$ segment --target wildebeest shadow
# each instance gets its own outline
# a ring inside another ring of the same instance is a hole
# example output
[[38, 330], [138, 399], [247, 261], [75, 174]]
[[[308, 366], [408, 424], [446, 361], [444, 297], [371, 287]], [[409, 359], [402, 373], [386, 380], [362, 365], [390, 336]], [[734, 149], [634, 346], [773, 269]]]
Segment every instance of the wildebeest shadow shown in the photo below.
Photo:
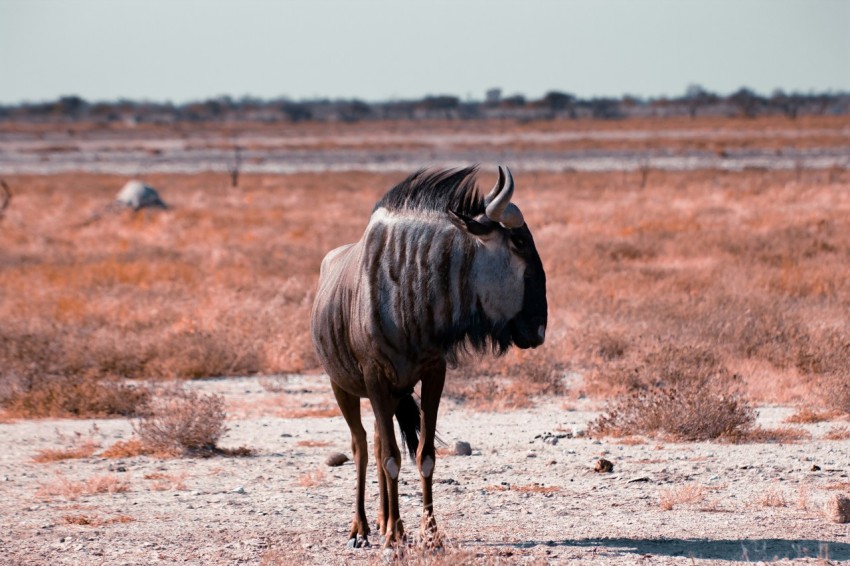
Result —
[[521, 541], [510, 543], [484, 543], [488, 546], [505, 546], [517, 548], [528, 548], [539, 545], [554, 547], [587, 547], [619, 553], [632, 553], [638, 555], [678, 556], [707, 559], [756, 561], [760, 560], [791, 559], [810, 557], [842, 561], [850, 559], [850, 544], [832, 541], [771, 539], [746, 539], [724, 540], [694, 538], [690, 539], [672, 539], [666, 538], [652, 539], [630, 538], [588, 538], [541, 541]]

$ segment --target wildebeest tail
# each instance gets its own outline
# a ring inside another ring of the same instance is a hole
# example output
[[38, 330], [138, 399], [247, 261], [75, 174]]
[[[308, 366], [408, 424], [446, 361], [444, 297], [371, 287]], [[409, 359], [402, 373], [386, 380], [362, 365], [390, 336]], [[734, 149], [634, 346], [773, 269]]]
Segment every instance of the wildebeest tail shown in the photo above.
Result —
[[421, 422], [420, 417], [420, 409], [412, 395], [401, 396], [395, 415], [400, 428], [402, 444], [407, 447], [410, 457], [415, 460], [416, 454], [418, 448], [420, 427]]

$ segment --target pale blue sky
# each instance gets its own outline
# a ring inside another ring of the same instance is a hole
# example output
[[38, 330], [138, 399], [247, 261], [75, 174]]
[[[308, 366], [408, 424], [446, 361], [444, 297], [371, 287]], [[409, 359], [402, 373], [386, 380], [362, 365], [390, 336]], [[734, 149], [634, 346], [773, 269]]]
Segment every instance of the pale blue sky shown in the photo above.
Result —
[[505, 94], [521, 93], [534, 99], [553, 89], [583, 96], [635, 94], [641, 96], [680, 95], [691, 82], [724, 95], [746, 85], [765, 95], [780, 87], [788, 91], [850, 91], [850, 0], [591, 0], [587, 1], [501, 0], [298, 0], [0, 0], [0, 103], [50, 99], [73, 93], [90, 100], [125, 98], [181, 102], [220, 95], [304, 98], [323, 97], [374, 100], [421, 97], [427, 94], [450, 94], [482, 100], [486, 89], [500, 86]]

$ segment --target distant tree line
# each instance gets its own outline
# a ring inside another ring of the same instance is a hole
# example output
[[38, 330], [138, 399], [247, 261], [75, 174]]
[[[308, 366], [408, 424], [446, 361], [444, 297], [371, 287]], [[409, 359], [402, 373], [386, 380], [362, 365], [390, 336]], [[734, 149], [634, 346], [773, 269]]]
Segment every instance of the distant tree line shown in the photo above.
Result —
[[783, 115], [792, 120], [804, 115], [842, 115], [850, 113], [850, 93], [788, 93], [778, 90], [766, 97], [744, 87], [726, 96], [710, 92], [698, 85], [690, 85], [682, 96], [644, 99], [636, 96], [581, 98], [565, 92], [551, 91], [538, 100], [528, 100], [522, 95], [502, 96], [501, 89], [489, 89], [483, 101], [469, 101], [450, 95], [427, 96], [421, 99], [377, 102], [320, 99], [296, 101], [284, 98], [268, 100], [252, 97], [233, 98], [225, 96], [181, 104], [125, 100], [106, 102], [89, 102], [78, 96], [63, 96], [54, 101], [0, 106], [0, 121], [46, 122], [50, 121], [69, 122], [80, 121], [164, 124], [225, 121], [286, 122], [321, 121], [353, 122], [374, 120], [434, 120], [514, 119], [522, 121], [565, 119], [619, 119], [633, 117], [716, 116], [753, 118], [759, 116]]

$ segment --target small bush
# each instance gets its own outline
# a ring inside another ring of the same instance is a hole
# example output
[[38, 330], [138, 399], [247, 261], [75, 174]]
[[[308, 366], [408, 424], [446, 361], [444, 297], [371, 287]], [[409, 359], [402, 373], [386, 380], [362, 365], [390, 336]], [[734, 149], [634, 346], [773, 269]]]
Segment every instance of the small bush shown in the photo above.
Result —
[[710, 353], [693, 347], [683, 349], [667, 348], [647, 356], [644, 367], [636, 369], [641, 382], [652, 384], [630, 393], [613, 402], [605, 413], [592, 422], [589, 428], [590, 432], [606, 435], [627, 436], [638, 434], [665, 435], [679, 440], [692, 441], [707, 440], [744, 433], [752, 427], [756, 416], [754, 410], [736, 394], [734, 380]]
[[153, 452], [171, 455], [196, 454], [214, 454], [218, 452], [217, 442], [227, 429], [224, 423], [226, 416], [223, 397], [214, 394], [201, 396], [194, 392], [182, 392], [174, 396], [158, 399], [150, 404], [145, 413], [132, 425], [143, 446]]

